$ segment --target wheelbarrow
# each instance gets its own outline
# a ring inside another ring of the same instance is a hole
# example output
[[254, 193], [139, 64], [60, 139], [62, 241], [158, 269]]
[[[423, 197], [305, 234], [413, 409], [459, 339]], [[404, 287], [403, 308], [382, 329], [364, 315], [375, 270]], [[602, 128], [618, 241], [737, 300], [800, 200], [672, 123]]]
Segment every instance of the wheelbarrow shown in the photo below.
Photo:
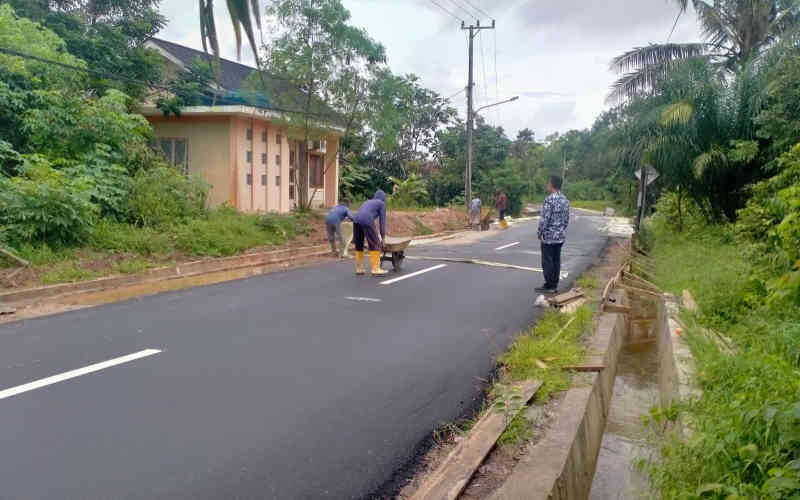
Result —
[[400, 272], [405, 258], [404, 251], [410, 244], [412, 240], [411, 238], [393, 237], [386, 237], [383, 243], [383, 251], [381, 259], [381, 262], [391, 262], [395, 272]]

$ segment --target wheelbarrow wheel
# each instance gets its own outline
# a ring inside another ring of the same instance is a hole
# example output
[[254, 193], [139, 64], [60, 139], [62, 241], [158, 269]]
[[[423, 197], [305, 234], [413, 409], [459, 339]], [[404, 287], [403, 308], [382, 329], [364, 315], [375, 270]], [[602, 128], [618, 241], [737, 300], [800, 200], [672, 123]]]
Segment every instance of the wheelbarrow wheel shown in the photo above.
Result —
[[392, 261], [393, 268], [396, 273], [401, 271], [404, 258], [403, 252], [393, 252], [391, 257]]

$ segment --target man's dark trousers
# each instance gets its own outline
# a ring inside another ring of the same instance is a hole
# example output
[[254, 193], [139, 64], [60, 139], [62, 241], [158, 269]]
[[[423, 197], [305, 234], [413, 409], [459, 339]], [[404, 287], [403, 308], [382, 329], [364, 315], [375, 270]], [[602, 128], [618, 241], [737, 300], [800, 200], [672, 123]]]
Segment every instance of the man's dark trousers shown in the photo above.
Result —
[[541, 242], [541, 249], [542, 265], [545, 282], [545, 288], [552, 289], [556, 289], [560, 280], [561, 258], [561, 250], [564, 243], [548, 244]]

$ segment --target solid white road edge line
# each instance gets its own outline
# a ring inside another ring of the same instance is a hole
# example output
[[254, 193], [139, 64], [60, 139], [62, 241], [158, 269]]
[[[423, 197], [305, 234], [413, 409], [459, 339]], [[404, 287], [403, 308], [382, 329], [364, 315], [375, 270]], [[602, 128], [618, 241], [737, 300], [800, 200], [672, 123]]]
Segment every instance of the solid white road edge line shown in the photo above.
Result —
[[515, 242], [510, 244], [495, 248], [495, 251], [499, 251], [502, 250], [516, 246], [520, 244], [520, 242]]
[[381, 285], [387, 285], [391, 284], [407, 279], [432, 271], [443, 268], [448, 266], [445, 264], [441, 264], [435, 266], [418, 271], [407, 275], [385, 281], [378, 283]]
[[0, 400], [47, 386], [85, 375], [108, 368], [163, 352], [157, 349], [146, 349], [141, 351], [109, 360], [66, 372], [34, 381], [29, 383], [0, 391]]
[[368, 302], [382, 302], [382, 299], [377, 298], [361, 297], [346, 297], [347, 300], [355, 301]]

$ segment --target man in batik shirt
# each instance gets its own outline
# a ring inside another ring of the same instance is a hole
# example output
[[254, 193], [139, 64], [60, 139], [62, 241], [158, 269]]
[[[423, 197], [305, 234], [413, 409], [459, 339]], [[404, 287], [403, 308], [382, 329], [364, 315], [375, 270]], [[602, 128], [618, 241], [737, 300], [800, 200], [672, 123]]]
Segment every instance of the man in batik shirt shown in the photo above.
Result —
[[561, 193], [562, 177], [552, 176], [549, 180], [547, 189], [550, 194], [545, 199], [542, 207], [540, 221], [538, 229], [538, 238], [541, 243], [541, 256], [543, 272], [545, 281], [543, 285], [536, 288], [536, 292], [550, 294], [556, 293], [560, 277], [561, 261], [561, 250], [565, 240], [565, 232], [569, 223], [570, 204], [566, 197]]

